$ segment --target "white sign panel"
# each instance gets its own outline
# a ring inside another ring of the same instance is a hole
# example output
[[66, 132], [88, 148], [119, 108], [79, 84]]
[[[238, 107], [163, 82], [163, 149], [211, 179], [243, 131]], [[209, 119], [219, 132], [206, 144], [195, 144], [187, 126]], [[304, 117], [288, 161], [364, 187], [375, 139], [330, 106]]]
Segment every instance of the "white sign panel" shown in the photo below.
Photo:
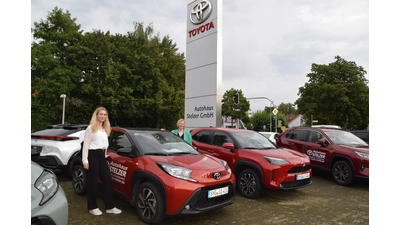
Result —
[[188, 5], [187, 9], [186, 64], [185, 97], [185, 114], [186, 126], [188, 130], [198, 127], [208, 127], [212, 126], [217, 127], [221, 126], [221, 109], [222, 89], [221, 85], [222, 79], [222, 22], [221, 18], [222, 14], [222, 0], [196, 0]]

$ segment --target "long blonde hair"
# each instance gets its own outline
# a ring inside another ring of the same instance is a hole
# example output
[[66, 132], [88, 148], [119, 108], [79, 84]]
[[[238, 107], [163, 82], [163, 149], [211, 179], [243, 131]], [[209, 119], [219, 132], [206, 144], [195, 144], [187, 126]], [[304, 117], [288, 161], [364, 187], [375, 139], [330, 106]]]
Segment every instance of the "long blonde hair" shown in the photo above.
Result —
[[104, 107], [98, 107], [93, 113], [90, 122], [91, 129], [92, 133], [95, 133], [98, 129], [99, 121], [98, 123], [97, 117], [98, 113], [103, 110], [106, 111], [107, 115], [107, 116], [104, 122], [103, 121], [103, 126], [107, 134], [107, 136], [109, 136], [111, 132], [111, 128], [110, 123], [108, 117], [108, 112], [106, 108]]

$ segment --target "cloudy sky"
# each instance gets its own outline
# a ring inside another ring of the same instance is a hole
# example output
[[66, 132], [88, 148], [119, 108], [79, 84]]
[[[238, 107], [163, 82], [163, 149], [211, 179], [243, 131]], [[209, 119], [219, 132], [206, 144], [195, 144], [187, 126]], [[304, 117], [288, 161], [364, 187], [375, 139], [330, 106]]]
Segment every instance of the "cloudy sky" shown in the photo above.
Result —
[[[308, 80], [306, 76], [310, 71], [312, 63], [327, 64], [335, 61], [334, 57], [338, 55], [348, 61], [354, 61], [358, 66], [362, 66], [368, 72], [365, 78], [369, 79], [369, 2], [365, 0], [337, 0], [333, 1], [321, 0], [294, 0], [289, 1], [275, 0], [225, 0], [222, 5], [223, 69], [223, 81], [222, 85], [223, 93], [232, 88], [241, 89], [246, 98], [263, 97], [271, 99], [276, 106], [282, 103], [293, 103], [297, 100], [299, 87], [303, 86]], [[33, 23], [47, 18], [49, 12], [56, 6], [70, 12], [84, 31], [89, 32], [95, 29], [123, 34], [133, 31], [133, 22], [139, 22], [145, 25], [152, 23], [155, 32], [159, 32], [161, 36], [169, 35], [172, 40], [177, 43], [180, 52], [185, 52], [186, 46], [186, 16], [187, 5], [192, 1], [188, 0], [162, 1], [158, 0], [132, 0], [128, 1], [116, 0], [52, 0], [31, 0], [31, 28]], [[271, 104], [265, 100], [250, 100], [251, 111], [260, 110]]]

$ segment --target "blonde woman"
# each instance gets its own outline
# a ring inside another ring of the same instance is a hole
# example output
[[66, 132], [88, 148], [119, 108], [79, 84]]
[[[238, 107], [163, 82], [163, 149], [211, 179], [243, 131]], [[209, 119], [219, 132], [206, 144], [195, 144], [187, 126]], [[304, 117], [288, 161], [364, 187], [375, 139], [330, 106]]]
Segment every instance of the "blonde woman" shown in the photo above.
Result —
[[108, 137], [110, 135], [111, 129], [106, 108], [102, 107], [98, 107], [93, 113], [90, 123], [86, 130], [84, 140], [82, 156], [83, 167], [87, 170], [87, 201], [89, 212], [94, 215], [102, 215], [102, 211], [98, 208], [97, 201], [97, 186], [98, 178], [99, 176], [102, 182], [105, 208], [107, 213], [120, 214], [122, 211], [114, 206], [112, 196], [113, 198], [112, 179], [107, 160]]
[[190, 133], [186, 130], [185, 131], [186, 124], [184, 119], [180, 119], [177, 121], [177, 125], [178, 129], [172, 130], [171, 132], [180, 137], [184, 140], [191, 145], [192, 145], [192, 138]]

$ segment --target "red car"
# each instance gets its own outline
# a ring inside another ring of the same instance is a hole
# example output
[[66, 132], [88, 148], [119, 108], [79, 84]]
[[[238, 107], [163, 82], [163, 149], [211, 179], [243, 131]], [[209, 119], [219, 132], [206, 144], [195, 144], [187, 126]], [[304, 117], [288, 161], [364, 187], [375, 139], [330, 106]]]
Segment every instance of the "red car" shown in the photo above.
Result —
[[341, 185], [349, 185], [353, 182], [355, 177], [369, 179], [369, 145], [361, 139], [349, 132], [344, 130], [331, 128], [297, 127], [286, 129], [277, 139], [277, 145], [282, 147], [289, 148], [308, 155], [312, 163], [313, 167], [330, 171], [335, 182]]
[[193, 145], [203, 154], [214, 156], [226, 161], [236, 177], [237, 181], [237, 188], [244, 197], [251, 198], [258, 198], [264, 189], [298, 189], [312, 184], [312, 173], [310, 161], [306, 155], [289, 149], [279, 148], [258, 132], [249, 130], [225, 128], [198, 128], [191, 131]]
[[[157, 223], [167, 216], [186, 214], [196, 214], [224, 207], [234, 202], [235, 186], [235, 177], [225, 161], [212, 156], [201, 154], [179, 137], [168, 131], [141, 129], [127, 129], [113, 127], [110, 135], [108, 152], [111, 156], [107, 157], [113, 181], [113, 188], [119, 195], [128, 200], [136, 209], [138, 215], [145, 223]], [[75, 193], [82, 195], [86, 193], [86, 172], [82, 166], [81, 150], [74, 158], [72, 182]]]

